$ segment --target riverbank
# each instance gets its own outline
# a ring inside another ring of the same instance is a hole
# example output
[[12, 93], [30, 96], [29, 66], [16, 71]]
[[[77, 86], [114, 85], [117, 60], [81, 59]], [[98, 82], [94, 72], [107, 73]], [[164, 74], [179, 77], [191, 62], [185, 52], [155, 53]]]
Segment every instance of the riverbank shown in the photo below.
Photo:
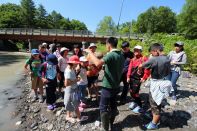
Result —
[[[85, 122], [72, 124], [66, 121], [65, 118], [66, 114], [63, 105], [63, 99], [57, 99], [58, 107], [53, 111], [47, 111], [45, 102], [43, 104], [36, 102], [31, 102], [30, 78], [26, 77], [21, 83], [22, 95], [17, 100], [16, 105], [17, 103], [16, 113], [20, 119], [19, 121], [18, 130], [36, 130], [38, 131], [43, 130], [66, 131], [64, 130], [71, 131], [77, 130], [84, 131], [96, 131], [100, 129], [99, 127], [95, 126], [95, 122], [99, 117], [99, 111], [98, 106], [94, 102], [90, 103], [90, 107], [85, 110], [81, 115], [88, 115], [89, 119]], [[188, 131], [186, 130], [196, 130], [197, 126], [197, 105], [196, 107], [197, 101], [197, 80], [195, 76], [190, 77], [192, 78], [182, 78], [181, 76], [177, 84], [180, 85], [179, 90], [178, 99], [176, 103], [169, 99], [165, 102], [163, 104], [161, 122], [160, 129], [158, 129], [162, 131], [171, 130], [179, 131], [178, 130]], [[118, 106], [119, 114], [116, 118], [115, 123], [115, 127], [116, 131], [120, 131], [141, 130], [141, 125], [145, 124], [151, 120], [142, 115], [135, 114], [131, 112], [128, 108], [128, 102], [127, 104]], [[148, 103], [148, 89], [141, 87], [141, 96], [143, 101], [144, 108], [147, 109], [149, 108]], [[129, 103], [129, 96], [128, 101]]]
[[16, 116], [15, 118], [13, 113], [15, 110], [15, 99], [20, 96], [21, 96], [21, 91], [20, 87], [22, 86], [18, 86], [21, 80], [24, 76], [23, 75], [23, 68], [26, 57], [30, 54], [19, 52], [12, 52], [0, 51], [0, 117], [1, 115], [0, 122], [0, 130], [5, 131], [13, 131], [15, 128], [15, 123], [18, 119]]

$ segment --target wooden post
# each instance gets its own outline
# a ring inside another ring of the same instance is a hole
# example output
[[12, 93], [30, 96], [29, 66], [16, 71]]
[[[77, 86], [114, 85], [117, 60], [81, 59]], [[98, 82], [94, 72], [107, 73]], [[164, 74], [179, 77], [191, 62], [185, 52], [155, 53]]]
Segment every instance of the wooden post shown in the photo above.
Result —
[[29, 47], [29, 52], [31, 52], [31, 41], [32, 40], [28, 39]]

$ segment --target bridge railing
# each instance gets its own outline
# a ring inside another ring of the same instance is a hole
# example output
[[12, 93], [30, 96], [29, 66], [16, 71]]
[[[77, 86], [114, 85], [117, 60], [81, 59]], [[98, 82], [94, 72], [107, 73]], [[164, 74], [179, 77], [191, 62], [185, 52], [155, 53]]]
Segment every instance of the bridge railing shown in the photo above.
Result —
[[18, 35], [34, 35], [51, 36], [70, 36], [87, 37], [108, 37], [112, 36], [126, 38], [130, 38], [139, 39], [137, 38], [142, 37], [144, 36], [139, 36], [139, 34], [130, 34], [132, 33], [122, 34], [110, 32], [92, 32], [88, 30], [70, 30], [52, 29], [39, 29], [21, 28], [0, 28], [0, 34]]

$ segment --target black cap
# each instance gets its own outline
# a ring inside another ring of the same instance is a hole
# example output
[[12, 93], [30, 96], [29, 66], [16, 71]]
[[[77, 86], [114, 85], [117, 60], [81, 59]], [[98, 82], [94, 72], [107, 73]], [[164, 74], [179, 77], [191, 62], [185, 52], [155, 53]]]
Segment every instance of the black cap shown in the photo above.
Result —
[[61, 47], [61, 45], [59, 44], [57, 44], [56, 47]]
[[122, 48], [129, 47], [130, 44], [128, 43], [130, 42], [124, 41], [121, 46]]
[[72, 47], [76, 48], [80, 48], [80, 45], [76, 44]]

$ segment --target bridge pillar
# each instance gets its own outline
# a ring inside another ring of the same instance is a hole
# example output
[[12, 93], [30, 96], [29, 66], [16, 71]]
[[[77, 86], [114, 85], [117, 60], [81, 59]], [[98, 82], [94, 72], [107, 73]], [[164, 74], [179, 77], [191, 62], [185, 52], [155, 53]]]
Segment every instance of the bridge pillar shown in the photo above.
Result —
[[86, 42], [84, 41], [82, 41], [82, 48], [85, 49], [86, 47]]

